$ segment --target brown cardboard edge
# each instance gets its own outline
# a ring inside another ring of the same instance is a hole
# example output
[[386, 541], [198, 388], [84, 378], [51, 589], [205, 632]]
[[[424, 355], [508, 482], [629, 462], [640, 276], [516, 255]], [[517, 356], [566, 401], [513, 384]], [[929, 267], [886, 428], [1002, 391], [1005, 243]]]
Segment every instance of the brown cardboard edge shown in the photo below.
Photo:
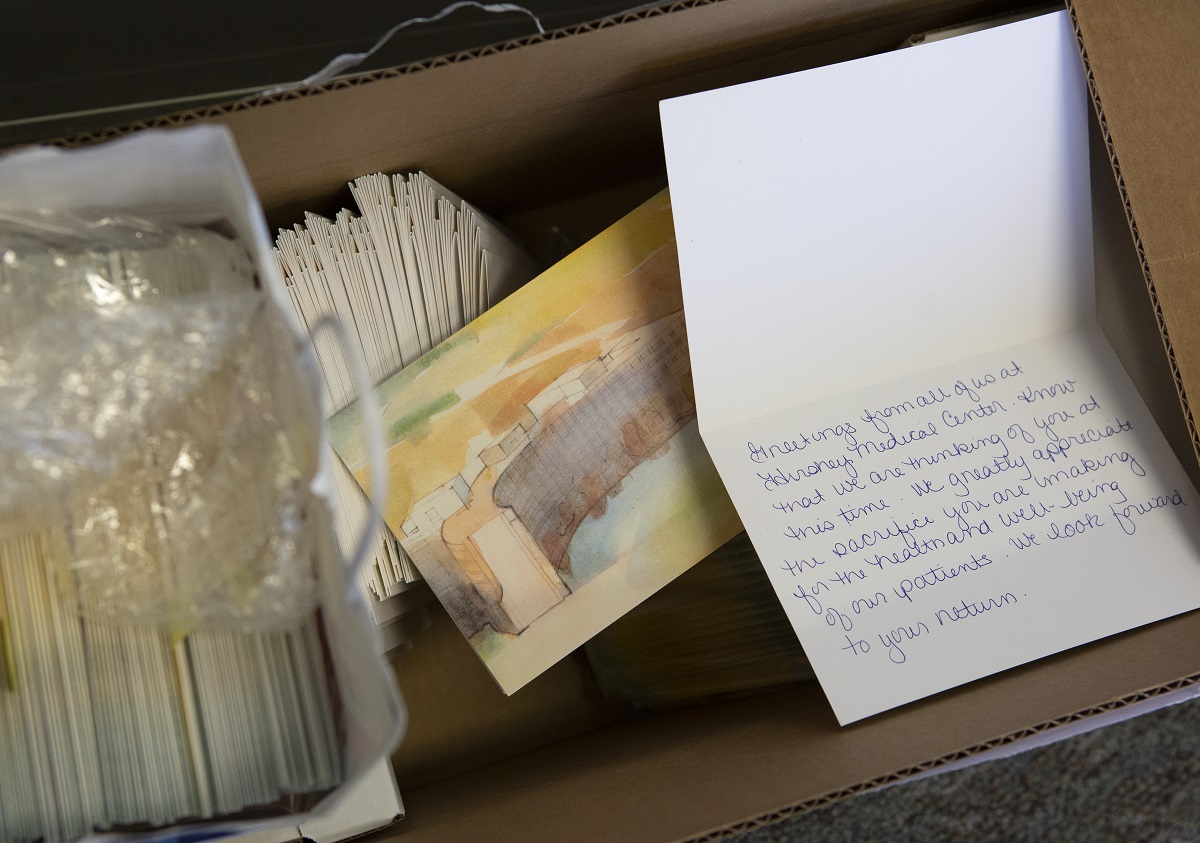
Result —
[[289, 100], [304, 99], [340, 90], [366, 85], [386, 79], [411, 75], [448, 65], [457, 64], [550, 41], [559, 40], [598, 30], [636, 22], [688, 9], [722, 3], [728, 0], [673, 0], [650, 6], [640, 7], [596, 20], [431, 58], [394, 67], [344, 76], [324, 84], [295, 89], [276, 94], [254, 96], [200, 108], [184, 110], [103, 129], [95, 132], [85, 132], [46, 141], [48, 145], [70, 148], [93, 144], [145, 129], [172, 128]]
[[[405, 819], [405, 813], [401, 812], [393, 816], [390, 820], [375, 828], [362, 831], [340, 839], [337, 843], [348, 843], [368, 836], [394, 827]], [[298, 839], [302, 841], [309, 839], [302, 836]]]
[[1134, 212], [1126, 187], [1114, 142], [1108, 125], [1076, 11], [1074, 0], [1065, 0], [1082, 62], [1089, 92], [1129, 227], [1163, 345], [1167, 358], [1196, 458], [1200, 461], [1200, 438], [1165, 321], [1155, 285], [1151, 268], [1147, 259]]
[[1014, 9], [980, 16], [949, 25], [914, 34], [903, 46], [916, 46], [924, 43], [928, 37], [977, 25], [1001, 25], [1018, 20], [1025, 15], [1034, 16], [1051, 12], [1057, 10], [1060, 4], [1054, 0], [1034, 0], [1027, 5]]
[[748, 819], [715, 828], [696, 836], [686, 838], [680, 843], [712, 843], [767, 826], [804, 813], [839, 802], [853, 796], [900, 782], [910, 777], [1002, 747], [1088, 718], [1159, 697], [1200, 683], [1200, 674], [1193, 674], [1176, 680], [1139, 691], [1056, 718], [1023, 728], [1001, 736], [858, 783], [797, 802]]

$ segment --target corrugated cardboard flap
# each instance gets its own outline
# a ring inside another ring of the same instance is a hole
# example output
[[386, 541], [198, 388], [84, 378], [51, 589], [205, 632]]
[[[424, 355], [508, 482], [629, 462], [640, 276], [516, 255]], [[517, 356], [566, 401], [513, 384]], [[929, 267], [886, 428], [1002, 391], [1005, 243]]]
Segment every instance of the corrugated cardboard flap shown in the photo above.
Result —
[[1196, 45], [1200, 43], [1200, 21], [1190, 0], [1167, 0], [1151, 4], [1130, 4], [1112, 0], [1073, 0], [1070, 7], [1100, 125], [1120, 190], [1193, 444], [1200, 456], [1200, 440], [1188, 399], [1200, 397], [1200, 155], [1200, 64], [1196, 60]]

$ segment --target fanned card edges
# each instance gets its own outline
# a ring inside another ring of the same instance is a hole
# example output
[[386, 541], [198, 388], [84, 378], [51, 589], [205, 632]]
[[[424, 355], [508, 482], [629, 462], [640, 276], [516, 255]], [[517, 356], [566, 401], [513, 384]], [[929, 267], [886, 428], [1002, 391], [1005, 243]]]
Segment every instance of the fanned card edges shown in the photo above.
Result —
[[[274, 252], [287, 294], [304, 329], [312, 335], [330, 414], [341, 410], [357, 398], [345, 355], [333, 336], [316, 330], [322, 319], [337, 318], [362, 354], [373, 382], [379, 383], [412, 363], [527, 281], [534, 273], [532, 262], [499, 225], [422, 172], [408, 176], [376, 174], [358, 178], [349, 185], [362, 216], [344, 209], [332, 221], [310, 213], [305, 215], [305, 224], [279, 232]], [[420, 573], [386, 524], [372, 546], [372, 552], [364, 571], [364, 583], [377, 602], [395, 596], [420, 580]], [[341, 547], [349, 555], [368, 521], [370, 502], [337, 458], [333, 462], [335, 522]]]

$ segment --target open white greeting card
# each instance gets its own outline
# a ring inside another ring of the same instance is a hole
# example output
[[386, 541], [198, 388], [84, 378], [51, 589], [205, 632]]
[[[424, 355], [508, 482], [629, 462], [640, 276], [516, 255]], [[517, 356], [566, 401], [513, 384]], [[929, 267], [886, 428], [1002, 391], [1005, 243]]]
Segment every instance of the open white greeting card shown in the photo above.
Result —
[[666, 101], [661, 108], [700, 428], [703, 438], [841, 724], [850, 722], [1002, 670], [1200, 606], [1200, 499], [1096, 323], [1085, 83], [1068, 19], [1060, 13], [870, 58]]

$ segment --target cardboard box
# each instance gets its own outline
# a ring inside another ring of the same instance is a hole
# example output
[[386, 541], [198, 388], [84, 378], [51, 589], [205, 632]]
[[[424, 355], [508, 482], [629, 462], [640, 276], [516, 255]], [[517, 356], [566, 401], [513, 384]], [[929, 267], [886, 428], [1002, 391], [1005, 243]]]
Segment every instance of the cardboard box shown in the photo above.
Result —
[[[572, 658], [509, 700], [500, 696], [444, 624], [437, 623], [395, 664], [413, 716], [409, 742], [396, 758], [409, 818], [377, 839], [535, 841], [714, 839], [866, 790], [1014, 749], [1190, 695], [1200, 679], [1200, 611], [1047, 658], [844, 728], [838, 726], [818, 686], [811, 683], [739, 700], [636, 718], [601, 701], [583, 663]], [[364, 173], [422, 168], [524, 233], [549, 257], [556, 246], [544, 222], [580, 242], [652, 193], [664, 180], [656, 103], [663, 98], [893, 49], [911, 34], [1018, 7], [1022, 2], [955, 0], [683, 0], [592, 24], [333, 83], [319, 88], [188, 113], [72, 140], [79, 144], [144, 126], [214, 120], [231, 127], [272, 224], [291, 225], [305, 209], [329, 213], [349, 201], [345, 182]], [[1172, 445], [1196, 478], [1196, 431], [1187, 397], [1200, 393], [1200, 240], [1200, 107], [1189, 93], [1200, 87], [1200, 65], [1194, 61], [1200, 17], [1186, 0], [1124, 5], [1115, 0], [1075, 0], [1072, 10], [1099, 118], [1094, 178], [1098, 297], [1102, 322]]]

